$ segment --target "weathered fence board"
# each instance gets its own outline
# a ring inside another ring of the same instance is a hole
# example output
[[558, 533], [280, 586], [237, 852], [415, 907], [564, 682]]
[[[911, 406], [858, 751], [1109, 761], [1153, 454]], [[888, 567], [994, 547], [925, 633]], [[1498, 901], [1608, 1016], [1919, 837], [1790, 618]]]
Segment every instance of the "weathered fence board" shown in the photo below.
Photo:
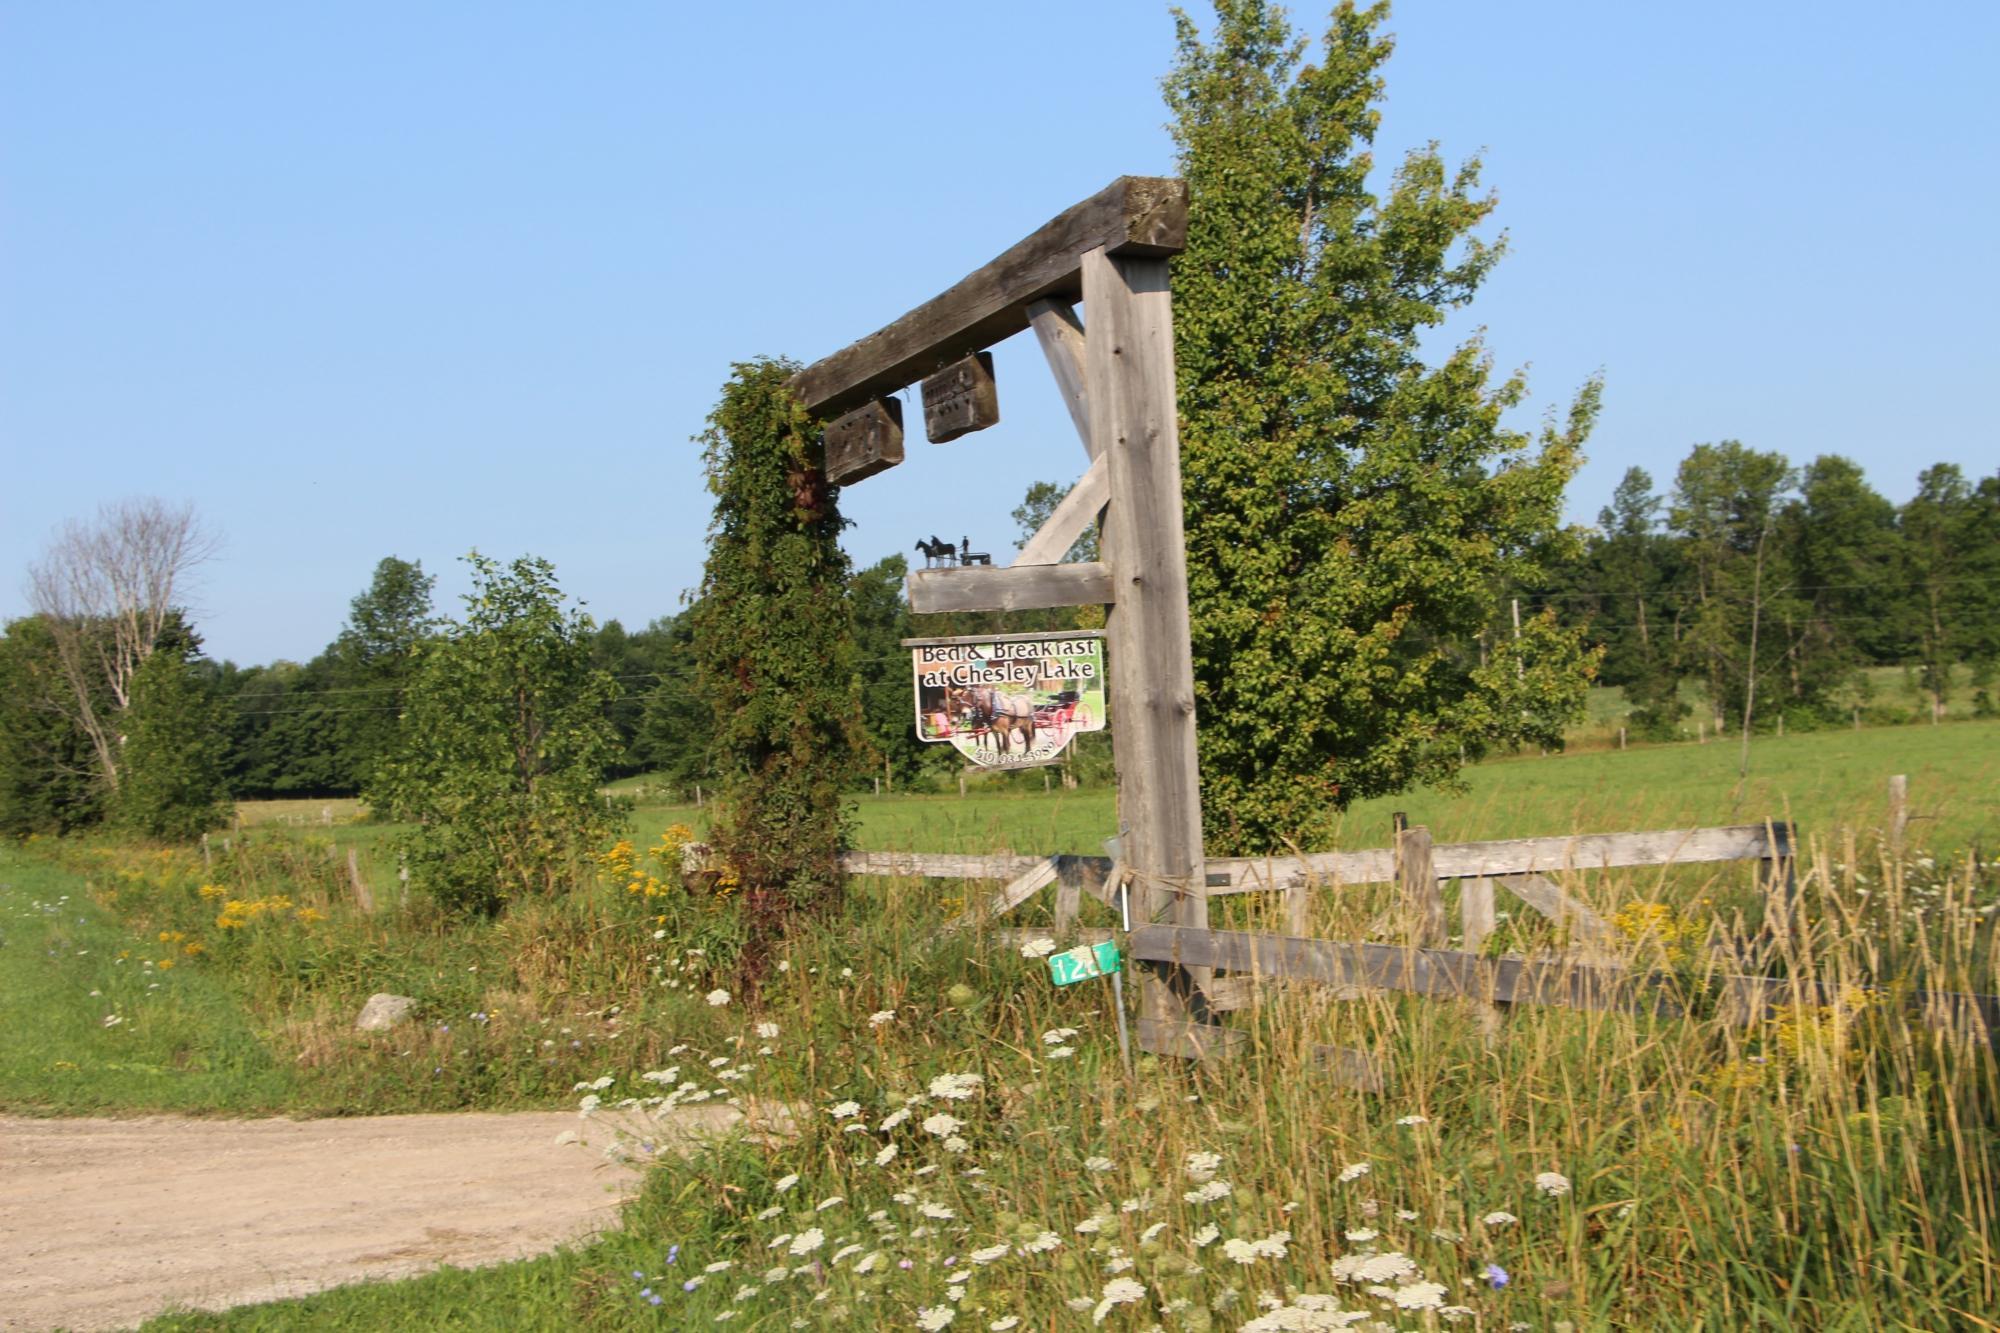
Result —
[[1029, 855], [969, 855], [902, 852], [872, 852], [850, 851], [841, 855], [841, 867], [846, 874], [875, 876], [968, 879], [1013, 879], [1046, 859]]
[[[1754, 825], [1556, 837], [1435, 845], [1432, 849], [1432, 870], [1437, 879], [1520, 875], [1554, 871], [1786, 858], [1793, 853], [1789, 825]], [[1210, 894], [1281, 890], [1298, 879], [1347, 884], [1390, 882], [1398, 877], [1392, 849], [1365, 849], [1291, 857], [1215, 859], [1208, 863]]]
[[1057, 880], [1059, 872], [1059, 863], [1056, 857], [1047, 857], [1038, 861], [1000, 890], [987, 901], [983, 909], [973, 908], [942, 926], [939, 933], [950, 933], [974, 924], [984, 916], [1002, 915], [1018, 906], [1041, 888]]
[[1083, 254], [1096, 248], [1117, 256], [1162, 257], [1180, 252], [1186, 241], [1187, 188], [1180, 179], [1126, 176], [1063, 213], [954, 286], [881, 329], [806, 368], [793, 378], [793, 389], [808, 410], [820, 416], [838, 415], [870, 399], [899, 390], [948, 362], [991, 345], [1029, 326], [1028, 305], [1046, 298], [1076, 299], [1083, 293], [1079, 270]]
[[1647, 993], [1649, 987], [1624, 969], [1513, 959], [1487, 960], [1459, 951], [1324, 940], [1248, 932], [1202, 930], [1166, 925], [1135, 926], [1127, 947], [1132, 958], [1249, 974], [1407, 992], [1422, 995], [1520, 1003], [1558, 1004], [1580, 1008], [1615, 1008], [1672, 1013], [1676, 1010], [1664, 997]]

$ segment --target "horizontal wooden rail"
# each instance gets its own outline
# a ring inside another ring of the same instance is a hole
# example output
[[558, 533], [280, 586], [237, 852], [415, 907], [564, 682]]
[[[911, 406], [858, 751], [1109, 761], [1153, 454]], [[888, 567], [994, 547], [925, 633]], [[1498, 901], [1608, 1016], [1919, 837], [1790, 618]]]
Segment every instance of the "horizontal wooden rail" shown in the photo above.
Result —
[[1035, 856], [986, 855], [850, 851], [841, 855], [841, 867], [846, 874], [914, 878], [993, 879], [1012, 880], [1032, 869], [1046, 858]]
[[1030, 327], [1029, 305], [1048, 298], [1080, 299], [1082, 255], [1098, 247], [1113, 255], [1162, 257], [1180, 252], [1186, 245], [1187, 187], [1180, 179], [1126, 176], [1063, 213], [954, 286], [880, 330], [807, 367], [793, 378], [793, 390], [810, 412], [831, 418], [913, 383], [948, 363]]
[[1128, 948], [1133, 959], [1262, 976], [1400, 991], [1421, 995], [1600, 1009], [1627, 1009], [1676, 1015], [1678, 1009], [1648, 981], [1620, 968], [1515, 959], [1489, 960], [1458, 951], [1336, 941], [1240, 931], [1208, 931], [1169, 925], [1146, 925], [1133, 929]]
[[[1792, 854], [1793, 838], [1788, 824], [1738, 826], [1570, 836], [1437, 845], [1432, 848], [1433, 871], [1439, 879], [1533, 874], [1585, 869], [1786, 858]], [[1207, 864], [1210, 894], [1282, 890], [1297, 881], [1308, 879], [1347, 884], [1386, 882], [1396, 878], [1394, 852], [1389, 849], [1367, 849], [1292, 857], [1215, 859]]]
[[[1666, 992], [1668, 979], [1659, 974], [1560, 960], [1487, 959], [1463, 952], [1230, 931], [1205, 931], [1169, 925], [1144, 925], [1131, 932], [1127, 950], [1134, 960], [1213, 968], [1252, 978], [1276, 978], [1504, 1003], [1624, 1010], [1674, 1017], [1682, 1011]], [[1833, 1005], [1844, 986], [1803, 978], [1725, 975], [1712, 978], [1727, 1021], [1739, 1026], [1755, 1025], [1787, 1005]], [[1872, 987], [1928, 1027], [1949, 1031], [1985, 1044], [2000, 1045], [2000, 995], [1927, 991], [1898, 992], [1892, 987]]]

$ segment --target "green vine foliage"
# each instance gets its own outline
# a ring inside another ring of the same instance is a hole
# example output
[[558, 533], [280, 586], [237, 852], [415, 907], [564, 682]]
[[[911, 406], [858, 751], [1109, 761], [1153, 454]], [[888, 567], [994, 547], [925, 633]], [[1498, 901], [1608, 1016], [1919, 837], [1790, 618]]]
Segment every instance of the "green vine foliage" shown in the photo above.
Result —
[[467, 557], [474, 578], [464, 622], [415, 642], [395, 748], [365, 794], [375, 811], [415, 826], [397, 841], [415, 884], [452, 909], [492, 913], [523, 896], [556, 894], [589, 874], [589, 855], [622, 825], [623, 812], [606, 804], [598, 787], [620, 745], [604, 711], [617, 692], [616, 682], [590, 662], [593, 623], [580, 609], [565, 607], [552, 565], [526, 556], [504, 567], [475, 551]]
[[1425, 783], [1451, 785], [1462, 763], [1503, 745], [1559, 742], [1562, 722], [1579, 714], [1594, 660], [1577, 635], [1542, 617], [1479, 645], [1507, 580], [1527, 581], [1575, 540], [1559, 526], [1561, 496], [1598, 409], [1599, 384], [1586, 384], [1566, 416], [1534, 440], [1502, 423], [1526, 391], [1519, 375], [1492, 383], [1489, 358], [1477, 339], [1426, 365], [1418, 340], [1473, 297], [1503, 248], [1474, 234], [1495, 207], [1472, 160], [1452, 171], [1433, 147], [1411, 153], [1390, 176], [1384, 198], [1371, 192], [1372, 142], [1390, 41], [1380, 30], [1387, 6], [1338, 5], [1314, 64], [1279, 8], [1262, 0], [1221, 0], [1208, 38], [1181, 14], [1177, 65], [1164, 83], [1190, 199], [1190, 244], [1173, 266], [1191, 605], [1206, 832], [1213, 849], [1251, 852], [1330, 842], [1339, 812], [1353, 800]]
[[753, 983], [786, 923], [795, 915], [823, 913], [838, 904], [844, 883], [837, 859], [847, 843], [851, 817], [845, 794], [865, 766], [867, 746], [857, 685], [854, 620], [848, 590], [850, 563], [841, 548], [837, 488], [825, 481], [822, 432], [789, 391], [790, 362], [762, 360], [738, 364], [701, 441], [715, 503], [703, 585], [690, 613], [698, 658], [696, 685], [712, 716], [712, 767], [722, 784], [721, 805], [710, 835], [723, 865], [741, 887], [747, 933], [744, 971]]

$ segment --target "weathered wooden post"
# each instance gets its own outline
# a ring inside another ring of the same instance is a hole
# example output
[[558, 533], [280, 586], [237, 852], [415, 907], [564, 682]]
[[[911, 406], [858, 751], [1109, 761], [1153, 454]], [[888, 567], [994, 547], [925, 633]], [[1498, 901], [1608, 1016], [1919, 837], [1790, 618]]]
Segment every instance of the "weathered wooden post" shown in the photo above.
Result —
[[[1112, 257], [1099, 247], [1082, 256], [1082, 291], [1086, 315], [1085, 384], [1091, 435], [1109, 466], [1110, 494], [1102, 541], [1114, 591], [1106, 622], [1121, 848], [1128, 869], [1133, 921], [1206, 929], [1208, 918], [1198, 777], [1168, 260], [1163, 257]], [[1189, 984], [1206, 979], [1154, 968], [1140, 991], [1141, 1045], [1174, 1045], [1174, 1034], [1155, 1027], [1185, 1025]]]

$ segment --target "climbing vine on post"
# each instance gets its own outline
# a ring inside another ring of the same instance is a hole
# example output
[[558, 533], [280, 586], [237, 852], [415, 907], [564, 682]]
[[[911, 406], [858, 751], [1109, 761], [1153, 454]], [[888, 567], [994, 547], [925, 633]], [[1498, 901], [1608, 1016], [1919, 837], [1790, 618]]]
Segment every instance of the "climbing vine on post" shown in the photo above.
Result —
[[823, 912], [838, 902], [843, 883], [839, 862], [850, 824], [844, 796], [864, 760], [865, 742], [856, 684], [853, 615], [846, 593], [850, 563], [839, 545], [838, 489], [825, 480], [821, 431], [787, 387], [795, 366], [780, 360], [739, 363], [701, 440], [715, 503], [703, 583], [693, 610], [698, 692], [712, 711], [712, 761], [722, 783], [721, 806], [710, 834], [725, 873], [740, 887], [748, 936], [743, 964], [746, 980], [754, 981], [787, 921], [795, 915]]

